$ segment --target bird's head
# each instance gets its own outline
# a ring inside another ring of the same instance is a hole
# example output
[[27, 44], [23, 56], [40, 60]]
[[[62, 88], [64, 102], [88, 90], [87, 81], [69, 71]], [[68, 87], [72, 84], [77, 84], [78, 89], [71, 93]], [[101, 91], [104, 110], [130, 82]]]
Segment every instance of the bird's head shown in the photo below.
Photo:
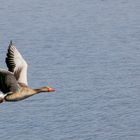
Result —
[[41, 91], [48, 92], [54, 92], [56, 90], [54, 88], [48, 86], [40, 88], [43, 90]]

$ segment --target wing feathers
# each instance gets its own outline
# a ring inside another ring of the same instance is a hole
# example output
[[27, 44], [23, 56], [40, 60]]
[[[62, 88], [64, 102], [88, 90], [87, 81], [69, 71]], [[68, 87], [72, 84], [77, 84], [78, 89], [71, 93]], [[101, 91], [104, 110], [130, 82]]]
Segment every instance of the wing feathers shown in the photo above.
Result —
[[15, 69], [16, 65], [14, 61], [14, 53], [12, 47], [11, 49], [12, 43], [13, 42], [10, 42], [7, 54], [6, 61], [7, 66], [9, 71], [12, 72], [14, 72], [14, 67]]
[[15, 76], [13, 75], [14, 74], [6, 70], [0, 69], [0, 91], [4, 93], [5, 94], [6, 93], [7, 94], [9, 92], [15, 92], [19, 89], [19, 85], [16, 79], [15, 80]]
[[23, 83], [27, 85], [27, 64], [26, 62], [21, 55], [14, 45], [13, 46], [12, 42], [10, 42], [7, 54], [6, 60], [5, 60], [9, 71], [14, 73], [14, 75], [18, 82]]

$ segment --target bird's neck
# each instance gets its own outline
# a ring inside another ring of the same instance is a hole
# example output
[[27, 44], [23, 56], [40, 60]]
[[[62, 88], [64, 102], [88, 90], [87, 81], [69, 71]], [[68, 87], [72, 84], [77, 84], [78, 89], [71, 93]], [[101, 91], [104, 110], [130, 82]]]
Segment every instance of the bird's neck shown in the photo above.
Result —
[[14, 93], [8, 94], [5, 96], [5, 100], [8, 101], [17, 101], [22, 100], [29, 97], [42, 92], [48, 92], [48, 89], [44, 87], [43, 87], [36, 89], [32, 89], [28, 87], [21, 87], [19, 91]]
[[42, 88], [32, 89], [34, 90], [34, 94], [37, 94], [43, 92], [49, 92], [48, 88], [44, 87], [40, 87]]

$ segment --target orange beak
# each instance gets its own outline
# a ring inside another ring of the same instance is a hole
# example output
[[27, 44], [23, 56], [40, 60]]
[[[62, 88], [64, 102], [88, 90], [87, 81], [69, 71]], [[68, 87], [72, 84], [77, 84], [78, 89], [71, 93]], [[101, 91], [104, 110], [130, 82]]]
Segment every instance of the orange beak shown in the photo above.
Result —
[[48, 87], [48, 92], [54, 92], [56, 90], [54, 88]]

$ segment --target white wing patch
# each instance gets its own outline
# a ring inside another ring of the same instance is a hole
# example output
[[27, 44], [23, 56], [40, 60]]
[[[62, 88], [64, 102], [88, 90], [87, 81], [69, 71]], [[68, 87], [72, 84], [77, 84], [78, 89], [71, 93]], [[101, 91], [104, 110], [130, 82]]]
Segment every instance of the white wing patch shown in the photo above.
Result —
[[0, 91], [0, 98], [3, 98], [7, 95], [5, 94], [4, 93]]

